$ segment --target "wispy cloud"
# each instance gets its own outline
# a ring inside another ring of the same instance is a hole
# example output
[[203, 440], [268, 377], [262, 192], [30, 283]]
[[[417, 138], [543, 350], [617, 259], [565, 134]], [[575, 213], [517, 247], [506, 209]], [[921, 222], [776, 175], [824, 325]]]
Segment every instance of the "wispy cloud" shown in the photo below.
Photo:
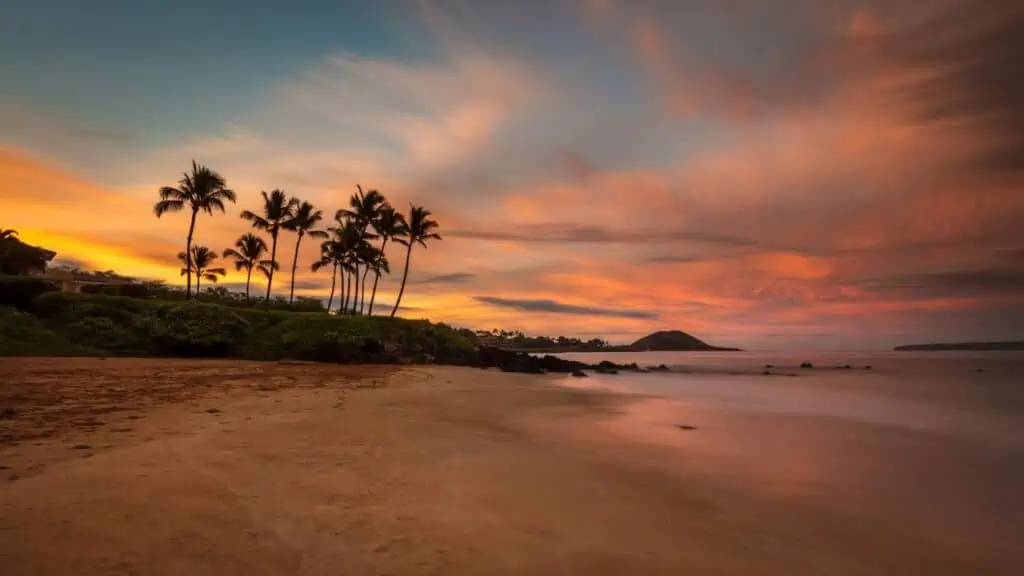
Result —
[[450, 273], [448, 274], [442, 274], [432, 275], [411, 280], [409, 283], [414, 284], [464, 284], [469, 282], [476, 278], [476, 274], [468, 273]]
[[566, 304], [551, 300], [512, 299], [506, 298], [482, 296], [476, 296], [477, 300], [486, 304], [533, 312], [540, 312], [588, 316], [597, 316], [638, 319], [655, 319], [659, 316], [653, 312], [633, 310], [623, 310]]

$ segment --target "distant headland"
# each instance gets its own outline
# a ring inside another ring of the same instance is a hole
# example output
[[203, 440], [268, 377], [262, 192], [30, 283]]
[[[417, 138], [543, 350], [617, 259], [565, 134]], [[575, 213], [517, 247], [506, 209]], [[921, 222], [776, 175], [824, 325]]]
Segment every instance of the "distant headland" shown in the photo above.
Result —
[[517, 333], [513, 338], [496, 337], [484, 338], [487, 344], [507, 349], [538, 353], [579, 352], [631, 352], [654, 351], [739, 351], [741, 349], [713, 346], [683, 331], [673, 330], [655, 332], [626, 345], [611, 345], [599, 339], [584, 341], [573, 338], [538, 338], [522, 337]]
[[1024, 341], [1004, 341], [1000, 342], [974, 342], [952, 343], [939, 343], [896, 346], [894, 351], [1024, 351]]

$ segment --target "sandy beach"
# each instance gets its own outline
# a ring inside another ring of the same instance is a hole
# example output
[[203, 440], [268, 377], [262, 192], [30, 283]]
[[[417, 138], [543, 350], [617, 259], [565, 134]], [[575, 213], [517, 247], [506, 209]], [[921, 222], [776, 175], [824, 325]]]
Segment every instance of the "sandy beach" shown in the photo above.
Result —
[[650, 574], [1009, 574], [964, 550], [935, 544], [883, 524], [866, 522], [823, 507], [777, 500], [691, 475], [673, 462], [668, 448], [605, 432], [604, 423], [622, 412], [630, 397], [557, 386], [551, 378], [447, 367], [374, 367], [221, 361], [0, 358], [0, 565], [5, 576], [121, 574], [186, 575]]

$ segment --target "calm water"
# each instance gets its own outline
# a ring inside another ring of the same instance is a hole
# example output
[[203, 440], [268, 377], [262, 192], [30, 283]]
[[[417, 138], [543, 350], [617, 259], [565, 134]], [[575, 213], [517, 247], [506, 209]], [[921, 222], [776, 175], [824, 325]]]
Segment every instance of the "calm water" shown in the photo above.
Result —
[[[952, 546], [966, 546], [1005, 558], [1020, 559], [1024, 574], [1024, 353], [653, 353], [611, 354], [566, 354], [561, 356], [593, 362], [604, 359], [648, 365], [668, 364], [678, 371], [668, 374], [629, 374], [565, 380], [566, 385], [599, 387], [652, 397], [632, 404], [624, 415], [608, 424], [615, 431], [676, 447], [685, 471], [716, 476], [788, 498], [829, 506]], [[815, 369], [799, 369], [802, 362], [813, 362]], [[697, 426], [696, 431], [680, 431], [679, 425]], [[768, 363], [773, 376], [762, 375]]]

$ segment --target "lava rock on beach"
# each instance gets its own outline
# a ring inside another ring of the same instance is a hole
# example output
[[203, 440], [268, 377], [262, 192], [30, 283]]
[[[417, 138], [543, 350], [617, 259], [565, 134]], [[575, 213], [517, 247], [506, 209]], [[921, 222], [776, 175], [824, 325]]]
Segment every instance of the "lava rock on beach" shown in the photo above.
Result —
[[552, 355], [536, 356], [523, 352], [512, 351], [490, 346], [482, 346], [477, 349], [476, 358], [472, 365], [479, 368], [497, 368], [504, 372], [537, 374], [550, 373], [560, 373], [576, 375], [588, 370], [603, 374], [616, 374], [621, 371], [640, 372], [640, 367], [634, 363], [620, 365], [607, 361], [592, 365], [581, 362], [563, 359]]

